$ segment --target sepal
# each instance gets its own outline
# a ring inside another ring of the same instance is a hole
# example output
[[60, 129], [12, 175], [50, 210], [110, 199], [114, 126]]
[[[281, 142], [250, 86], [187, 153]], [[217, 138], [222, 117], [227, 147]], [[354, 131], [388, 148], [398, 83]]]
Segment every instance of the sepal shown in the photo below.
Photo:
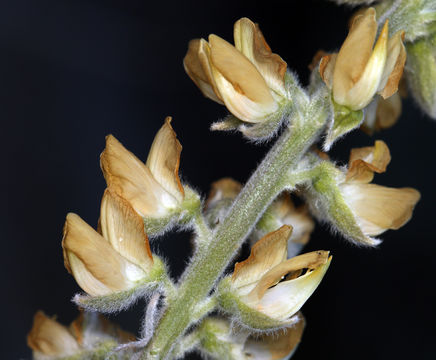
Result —
[[353, 130], [359, 127], [362, 123], [364, 119], [363, 110], [352, 110], [345, 106], [338, 104], [332, 100], [333, 110], [334, 114], [329, 123], [326, 134], [323, 146], [324, 151], [329, 151], [334, 143], [341, 137]]
[[436, 31], [431, 37], [418, 40], [416, 42], [406, 44], [408, 56], [408, 61], [406, 69], [406, 76], [412, 95], [422, 110], [424, 110], [427, 115], [433, 119], [436, 119]]

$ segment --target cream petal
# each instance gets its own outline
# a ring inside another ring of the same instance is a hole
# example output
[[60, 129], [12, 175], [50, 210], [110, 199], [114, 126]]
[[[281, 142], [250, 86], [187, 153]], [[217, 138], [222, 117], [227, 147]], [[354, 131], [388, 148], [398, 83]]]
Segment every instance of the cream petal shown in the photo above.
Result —
[[185, 70], [188, 75], [199, 88], [205, 96], [218, 103], [223, 104], [218, 90], [213, 79], [209, 58], [210, 49], [208, 43], [203, 39], [194, 39], [189, 42], [188, 51], [183, 61]]
[[[88, 294], [94, 296], [103, 296], [111, 294], [114, 292], [124, 290], [123, 286], [119, 287], [110, 287], [101, 281], [96, 278], [87, 268], [83, 262], [76, 256], [72, 252], [66, 251], [66, 258], [69, 264], [70, 272], [74, 277], [79, 286]], [[128, 287], [128, 284], [125, 284], [126, 288]]]
[[285, 95], [284, 81], [284, 77], [286, 73], [287, 65], [279, 55], [273, 53], [264, 38], [259, 26], [247, 18], [242, 18], [235, 23], [234, 28], [234, 33], [235, 47], [253, 63], [261, 74], [270, 88], [283, 96]]
[[145, 272], [149, 272], [153, 265], [153, 260], [148, 239], [144, 229], [144, 223], [142, 218], [138, 215], [127, 201], [108, 188], [104, 193], [101, 206], [101, 229], [103, 237], [109, 241], [114, 249], [125, 258], [131, 262], [141, 267]]
[[33, 327], [27, 337], [28, 346], [34, 351], [47, 356], [60, 357], [69, 356], [73, 355], [80, 350], [78, 343], [66, 327], [60, 324], [53, 319], [46, 316], [42, 311], [38, 311], [34, 317]]
[[269, 316], [278, 319], [283, 320], [287, 319], [299, 311], [304, 304], [316, 289], [324, 276], [331, 262], [331, 256], [326, 263], [307, 273], [295, 279], [281, 282], [275, 286], [267, 290], [259, 302], [255, 304], [255, 308], [259, 311], [264, 313]]
[[64, 233], [62, 244], [66, 257], [67, 269], [70, 270], [78, 283], [85, 291], [94, 296], [102, 295], [106, 295], [111, 292], [126, 290], [134, 286], [135, 282], [146, 276], [145, 272], [124, 258], [111, 247], [110, 243], [93, 229], [77, 215], [72, 213], [68, 214], [64, 228]]
[[265, 81], [259, 72], [249, 60], [229, 43], [215, 35], [209, 35], [209, 42], [211, 49], [210, 55], [211, 59], [213, 77], [222, 98], [229, 111], [242, 120], [255, 123], [260, 122], [268, 115], [274, 112], [278, 109], [278, 105], [271, 94], [269, 89]]
[[397, 92], [399, 83], [402, 76], [404, 67], [406, 60], [407, 54], [404, 45], [402, 41], [404, 39], [405, 31], [398, 31], [393, 37], [389, 39], [388, 44], [388, 52], [386, 64], [384, 70], [380, 84], [378, 90], [379, 94], [385, 99], [388, 98]]
[[305, 325], [305, 320], [301, 313], [298, 313], [298, 320], [292, 327], [286, 328], [275, 333], [261, 336], [259, 337], [249, 337], [244, 345], [244, 352], [248, 359], [253, 360], [272, 360], [289, 359], [289, 356], [295, 351], [297, 346], [301, 340]]
[[334, 68], [333, 81], [333, 89], [335, 100], [340, 104], [345, 104], [347, 93], [356, 83], [362, 76], [370, 58], [377, 30], [377, 23], [375, 17], [375, 9], [369, 8], [361, 15], [356, 16], [350, 29], [349, 33], [340, 50], [336, 59], [336, 63]]
[[100, 157], [101, 167], [108, 186], [115, 190], [121, 196], [128, 201], [139, 214], [143, 216], [158, 217], [167, 214], [168, 210], [178, 206], [178, 201], [158, 183], [147, 166], [143, 163], [133, 154], [129, 151], [113, 136], [110, 135], [106, 137], [106, 147]]
[[232, 276], [233, 285], [237, 288], [255, 283], [266, 273], [272, 268], [284, 261], [286, 259], [287, 251], [287, 242], [292, 231], [291, 226], [284, 225], [280, 229], [268, 234], [261, 239], [252, 247], [250, 255], [246, 260], [235, 264], [234, 272]]
[[178, 202], [182, 202], [184, 198], [184, 190], [179, 178], [178, 172], [182, 147], [174, 131], [171, 126], [171, 117], [166, 117], [164, 124], [158, 132], [154, 139], [147, 160], [146, 165], [150, 170], [154, 177], [164, 189], [174, 197]]
[[[387, 52], [388, 28], [388, 22], [386, 22], [379, 37], [372, 53], [360, 77], [343, 97], [337, 98], [336, 96], [335, 87], [333, 90], [335, 99], [339, 104], [348, 106], [353, 110], [358, 110], [363, 108], [369, 104], [373, 98], [380, 84], [385, 66], [386, 62]], [[336, 66], [339, 66], [337, 61]]]
[[312, 270], [324, 264], [328, 261], [329, 251], [314, 251], [308, 253], [302, 254], [282, 262], [277, 265], [264, 274], [260, 280], [258, 281], [256, 285], [246, 297], [251, 302], [260, 300], [270, 288], [278, 283], [286, 276], [288, 278], [292, 278], [299, 275], [303, 269], [307, 269]]
[[345, 200], [355, 215], [365, 235], [372, 236], [378, 235], [389, 229], [396, 230], [408, 222], [412, 215], [414, 207], [420, 198], [420, 194], [417, 190], [410, 188], [392, 188], [381, 186], [374, 184], [341, 184], [341, 190]]

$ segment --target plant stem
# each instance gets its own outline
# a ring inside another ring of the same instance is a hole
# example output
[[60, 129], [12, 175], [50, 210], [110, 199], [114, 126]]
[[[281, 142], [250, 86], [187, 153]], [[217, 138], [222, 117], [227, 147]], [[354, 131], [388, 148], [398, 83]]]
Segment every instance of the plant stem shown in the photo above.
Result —
[[196, 253], [193, 260], [182, 278], [177, 299], [169, 305], [156, 331], [150, 348], [144, 352], [142, 359], [167, 359], [171, 357], [172, 348], [190, 325], [195, 306], [204, 300], [210, 292], [228, 265], [267, 207], [282, 190], [281, 181], [289, 169], [293, 168], [304, 154], [317, 138], [324, 125], [327, 116], [326, 112], [317, 108], [318, 112], [306, 114], [304, 121], [295, 126], [286, 129], [249, 180], [238, 196], [223, 222], [214, 230], [212, 239], [207, 247]]

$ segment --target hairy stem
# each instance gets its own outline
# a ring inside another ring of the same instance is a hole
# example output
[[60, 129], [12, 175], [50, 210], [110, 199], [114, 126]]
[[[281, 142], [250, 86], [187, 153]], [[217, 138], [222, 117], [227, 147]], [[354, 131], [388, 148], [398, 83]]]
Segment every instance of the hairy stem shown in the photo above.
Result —
[[200, 303], [207, 297], [243, 242], [250, 233], [265, 210], [281, 190], [281, 180], [288, 170], [296, 165], [300, 159], [317, 138], [324, 125], [327, 116], [326, 112], [319, 109], [317, 113], [309, 112], [304, 120], [296, 126], [286, 129], [249, 180], [238, 196], [223, 222], [216, 227], [208, 245], [196, 253], [193, 260], [182, 278], [177, 299], [169, 305], [160, 323], [157, 328], [150, 348], [144, 352], [142, 359], [166, 359], [171, 358], [172, 349], [179, 339], [192, 323], [192, 316], [196, 305]]

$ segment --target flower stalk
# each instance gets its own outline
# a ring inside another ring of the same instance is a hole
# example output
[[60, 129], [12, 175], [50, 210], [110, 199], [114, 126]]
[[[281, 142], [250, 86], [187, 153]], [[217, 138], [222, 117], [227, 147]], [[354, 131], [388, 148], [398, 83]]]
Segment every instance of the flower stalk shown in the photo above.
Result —
[[192, 319], [191, 314], [193, 308], [207, 296], [230, 262], [267, 207], [282, 190], [282, 177], [288, 170], [293, 168], [317, 138], [324, 126], [328, 116], [327, 110], [322, 106], [307, 112], [308, 117], [296, 125], [286, 129], [242, 190], [222, 223], [215, 229], [209, 246], [202, 252], [197, 253], [184, 275], [179, 288], [179, 296], [174, 302], [170, 303], [162, 320], [157, 328], [150, 348], [145, 350], [142, 359], [169, 359], [174, 345], [190, 325]]

